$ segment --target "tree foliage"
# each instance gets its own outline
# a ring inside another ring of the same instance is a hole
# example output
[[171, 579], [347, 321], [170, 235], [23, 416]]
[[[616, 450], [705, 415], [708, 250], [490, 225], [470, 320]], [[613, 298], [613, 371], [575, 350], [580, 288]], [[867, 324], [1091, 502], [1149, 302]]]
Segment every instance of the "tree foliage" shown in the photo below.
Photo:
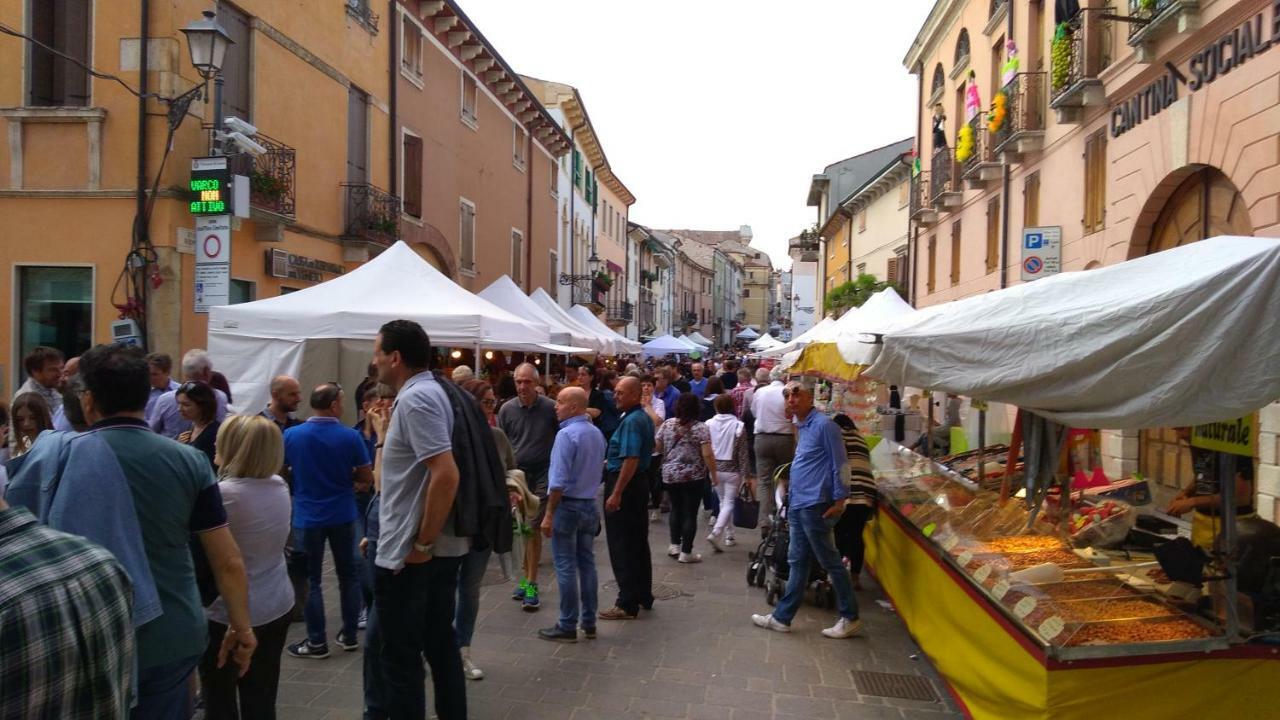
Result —
[[874, 294], [888, 288], [892, 288], [896, 291], [901, 292], [894, 283], [887, 281], [880, 281], [873, 275], [864, 273], [858, 275], [856, 279], [842, 284], [833, 288], [826, 294], [826, 310], [838, 317], [851, 308], [859, 307], [863, 304]]

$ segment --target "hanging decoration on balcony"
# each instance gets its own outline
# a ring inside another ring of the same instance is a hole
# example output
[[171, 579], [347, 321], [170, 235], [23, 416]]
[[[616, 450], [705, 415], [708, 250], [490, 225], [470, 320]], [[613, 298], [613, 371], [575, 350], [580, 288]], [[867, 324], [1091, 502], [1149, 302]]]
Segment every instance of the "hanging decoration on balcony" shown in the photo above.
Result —
[[962, 126], [958, 132], [955, 150], [955, 160], [960, 163], [965, 163], [973, 156], [975, 144], [975, 140], [974, 125], [970, 123]]
[[1051, 75], [1051, 86], [1053, 91], [1059, 91], [1066, 83], [1069, 76], [1071, 60], [1071, 35], [1067, 22], [1065, 22], [1058, 25], [1052, 42], [1051, 53], [1052, 70]]
[[594, 287], [602, 292], [608, 292], [612, 286], [613, 281], [610, 275], [602, 271], [597, 273], [593, 280]]
[[1007, 116], [1007, 111], [1008, 95], [1005, 89], [1001, 89], [994, 96], [991, 110], [988, 116], [988, 129], [990, 133], [998, 133], [1003, 126]]
[[1006, 43], [1006, 50], [1007, 58], [1002, 67], [1002, 76], [1001, 83], [1002, 87], [1009, 85], [1014, 79], [1019, 70], [1020, 64], [1020, 60], [1018, 54], [1017, 45], [1011, 37]]
[[971, 70], [968, 73], [968, 87], [966, 93], [966, 100], [965, 104], [966, 114], [966, 122], [972, 122], [981, 110], [981, 104], [976, 75], [975, 71]]

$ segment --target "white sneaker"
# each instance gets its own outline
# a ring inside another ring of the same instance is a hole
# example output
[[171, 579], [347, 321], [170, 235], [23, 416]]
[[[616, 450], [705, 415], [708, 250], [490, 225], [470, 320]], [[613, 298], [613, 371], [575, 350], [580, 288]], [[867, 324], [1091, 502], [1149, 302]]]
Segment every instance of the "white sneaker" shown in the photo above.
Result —
[[727, 547], [732, 547], [736, 545], [736, 539], [731, 535], [727, 535], [723, 543]]
[[757, 626], [766, 629], [782, 633], [789, 633], [791, 630], [790, 626], [777, 621], [771, 614], [764, 615], [752, 614], [752, 622]]
[[822, 630], [822, 634], [826, 637], [836, 639], [842, 639], [851, 637], [859, 632], [862, 628], [862, 621], [859, 619], [849, 620], [841, 616], [833, 627]]
[[483, 671], [474, 664], [470, 657], [469, 651], [469, 647], [464, 647], [460, 649], [463, 662], [464, 675], [467, 679], [474, 680], [479, 680], [483, 679], [484, 675]]
[[678, 557], [678, 562], [688, 564], [702, 562], [702, 556], [697, 553], [685, 553], [681, 552]]
[[671, 544], [668, 548], [667, 554], [671, 557], [677, 557], [681, 554], [680, 550], [680, 546], [676, 544]]
[[651, 509], [649, 515], [649, 522], [652, 523], [658, 522], [660, 518], [660, 511], [656, 509]]
[[717, 534], [713, 532], [706, 537], [707, 542], [711, 545], [716, 553], [720, 553], [724, 552]]

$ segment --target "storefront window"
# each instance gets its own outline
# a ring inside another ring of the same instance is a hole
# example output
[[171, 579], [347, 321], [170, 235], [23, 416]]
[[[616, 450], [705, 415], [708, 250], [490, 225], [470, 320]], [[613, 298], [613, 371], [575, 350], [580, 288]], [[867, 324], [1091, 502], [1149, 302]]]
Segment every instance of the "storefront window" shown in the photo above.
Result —
[[235, 279], [230, 280], [228, 304], [232, 305], [250, 302], [256, 299], [256, 289], [254, 281]]
[[21, 360], [34, 348], [42, 345], [59, 349], [69, 358], [79, 355], [90, 347], [92, 340], [93, 302], [93, 269], [86, 267], [33, 267], [18, 267], [18, 302], [19, 352], [15, 360], [20, 382], [25, 379], [25, 372], [21, 366]]

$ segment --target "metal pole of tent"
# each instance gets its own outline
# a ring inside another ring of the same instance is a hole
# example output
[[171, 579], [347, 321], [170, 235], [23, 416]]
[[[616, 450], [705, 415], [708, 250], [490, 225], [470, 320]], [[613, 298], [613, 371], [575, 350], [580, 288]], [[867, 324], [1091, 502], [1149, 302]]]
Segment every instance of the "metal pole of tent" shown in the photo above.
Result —
[[982, 402], [979, 407], [978, 420], [978, 471], [977, 475], [980, 488], [985, 480], [985, 455], [984, 451], [986, 438], [985, 432], [986, 428], [986, 418], [987, 406], [985, 402]]
[[924, 444], [925, 457], [932, 458], [932, 437], [934, 416], [933, 395], [932, 390], [926, 390], [925, 394], [928, 412], [927, 413]]
[[477, 342], [474, 346], [475, 355], [474, 366], [474, 371], [476, 376], [479, 377], [481, 370], [481, 346]]
[[1229, 642], [1235, 640], [1239, 634], [1238, 597], [1238, 583], [1235, 559], [1237, 529], [1236, 524], [1236, 485], [1235, 481], [1237, 458], [1233, 455], [1217, 451], [1216, 465], [1221, 503], [1219, 510], [1219, 516], [1222, 520], [1221, 532], [1216, 541], [1224, 567], [1224, 593], [1226, 597], [1226, 636]]

